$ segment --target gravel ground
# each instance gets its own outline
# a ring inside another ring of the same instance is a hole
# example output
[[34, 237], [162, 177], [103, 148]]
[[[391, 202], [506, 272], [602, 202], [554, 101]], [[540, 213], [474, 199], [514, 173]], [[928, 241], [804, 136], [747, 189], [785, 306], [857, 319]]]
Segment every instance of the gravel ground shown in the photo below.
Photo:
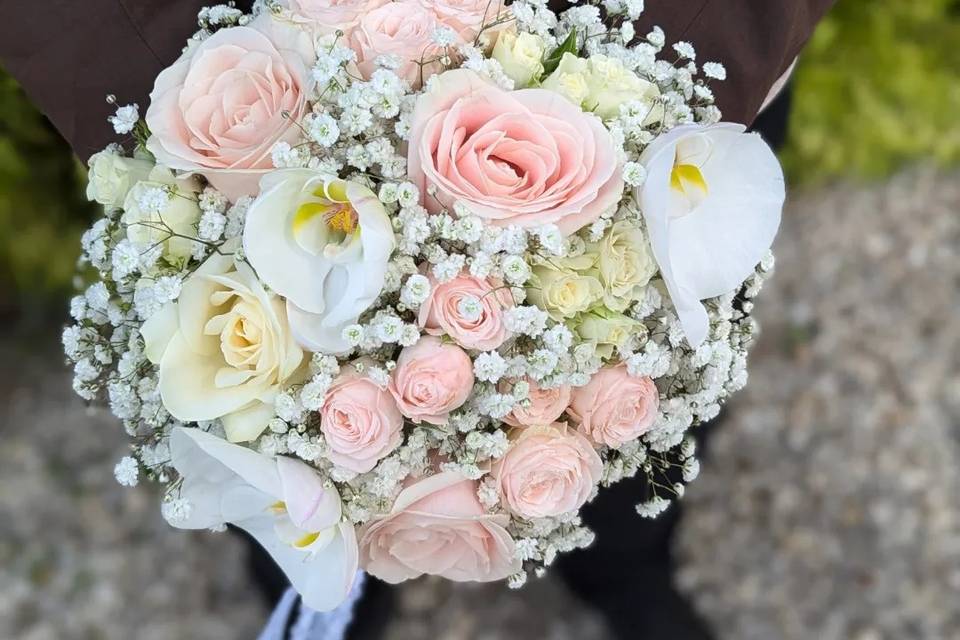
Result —
[[677, 548], [684, 563], [677, 580], [723, 640], [816, 639], [820, 640], [943, 639], [960, 637], [960, 482], [958, 440], [960, 421], [960, 183], [957, 176], [921, 172], [900, 176], [887, 185], [866, 189], [834, 189], [799, 201], [781, 228], [777, 274], [757, 305], [765, 333], [752, 361], [751, 382], [734, 404], [730, 419], [711, 441], [702, 475], [688, 493]]
[[[960, 586], [960, 480], [955, 426], [960, 415], [960, 323], [956, 322], [960, 276], [960, 177], [915, 172], [871, 189], [838, 187], [797, 197], [787, 212], [778, 251], [778, 272], [756, 306], [766, 331], [752, 361], [752, 382], [709, 447], [709, 457], [686, 499], [687, 511], [677, 547], [684, 564], [677, 579], [724, 640], [960, 638], [960, 603], [952, 595]], [[51, 347], [36, 349], [20, 340], [0, 341], [0, 638], [39, 640], [253, 638], [266, 613], [246, 574], [241, 544], [230, 536], [173, 531], [160, 519], [155, 494], [146, 488], [125, 491], [114, 483], [111, 469], [124, 450], [123, 430], [107, 414], [88, 414], [71, 393], [51, 336], [44, 338]], [[448, 640], [533, 638], [589, 640], [607, 638], [602, 622], [549, 576], [516, 593], [492, 586], [459, 587], [427, 579], [404, 586], [388, 637]]]

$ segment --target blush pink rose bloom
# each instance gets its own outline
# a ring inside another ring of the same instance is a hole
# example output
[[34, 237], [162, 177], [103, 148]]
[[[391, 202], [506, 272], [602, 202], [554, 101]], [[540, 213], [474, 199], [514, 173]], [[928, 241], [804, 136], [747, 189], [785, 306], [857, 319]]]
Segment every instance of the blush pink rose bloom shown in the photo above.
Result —
[[489, 582], [503, 579], [519, 571], [522, 564], [515, 558], [515, 544], [505, 527], [508, 522], [508, 516], [487, 514], [477, 496], [478, 483], [453, 472], [444, 472], [420, 480], [404, 489], [398, 497], [390, 514], [374, 520], [360, 531], [360, 566], [369, 573], [386, 582], [395, 584], [427, 574], [455, 581]]
[[[512, 297], [502, 283], [493, 279], [475, 277], [466, 272], [449, 281], [440, 284], [430, 273], [431, 291], [429, 298], [421, 305], [419, 313], [419, 324], [428, 334], [437, 336], [447, 334], [462, 347], [487, 351], [499, 348], [510, 335], [504, 324], [504, 310], [514, 306]], [[478, 306], [479, 312], [471, 315], [465, 307], [472, 304]]]
[[630, 375], [625, 364], [602, 368], [593, 376], [588, 384], [573, 390], [569, 412], [579, 423], [578, 430], [599, 445], [617, 447], [640, 436], [652, 427], [656, 419], [659, 406], [659, 390], [649, 377], [635, 377]]
[[334, 33], [338, 30], [346, 32], [356, 25], [363, 14], [382, 4], [388, 0], [286, 0], [280, 4], [290, 11], [294, 20], [308, 24], [315, 28], [318, 33]]
[[425, 195], [430, 187], [436, 187], [436, 199], [426, 196], [423, 203], [432, 213], [459, 201], [473, 213], [496, 225], [530, 227], [553, 223], [568, 235], [598, 219], [602, 213], [618, 204], [624, 188], [614, 140], [598, 118], [583, 111], [555, 92], [536, 88], [506, 92], [467, 69], [457, 69], [441, 74], [418, 100], [413, 116], [408, 155], [409, 176]]
[[398, 57], [401, 65], [394, 72], [409, 83], [416, 89], [431, 76], [443, 69], [437, 59], [445, 50], [433, 42], [433, 36], [440, 25], [435, 14], [415, 0], [400, 0], [396, 2], [388, 2], [366, 13], [349, 35], [349, 45], [357, 55], [356, 66], [362, 76], [368, 80], [377, 67], [375, 62], [379, 56], [392, 55]]
[[551, 517], [577, 510], [588, 500], [601, 477], [603, 466], [601, 459], [589, 441], [581, 434], [560, 423], [547, 426], [534, 426], [518, 430], [505, 456], [493, 464], [492, 475], [498, 486], [503, 504], [513, 513], [524, 518]]
[[438, 337], [424, 336], [416, 344], [401, 351], [389, 385], [389, 389], [403, 415], [417, 422], [424, 421], [433, 424], [446, 424], [450, 412], [462, 406], [470, 395], [474, 382], [471, 358], [459, 346], [443, 343]]
[[503, 25], [492, 26], [501, 16], [505, 18], [510, 15], [508, 10], [504, 9], [504, 3], [499, 0], [421, 0], [422, 5], [434, 13], [442, 24], [449, 27], [455, 31], [464, 43], [472, 43], [486, 24], [491, 32], [502, 29]]
[[271, 149], [279, 141], [295, 142], [301, 136], [296, 123], [305, 115], [311, 80], [309, 70], [311, 52], [301, 38], [280, 28], [265, 14], [246, 26], [223, 29], [202, 42], [193, 45], [172, 65], [159, 74], [150, 97], [151, 103], [145, 117], [151, 132], [147, 147], [161, 164], [177, 170], [199, 173], [231, 199], [256, 194], [260, 177], [272, 168]]
[[504, 418], [504, 422], [515, 427], [549, 425], [558, 420], [569, 404], [571, 396], [571, 387], [567, 385], [551, 388], [542, 388], [532, 379], [526, 377], [525, 381], [529, 384], [528, 406], [517, 406]]
[[403, 418], [391, 393], [381, 388], [367, 376], [360, 373], [352, 366], [347, 365], [328, 390], [321, 413], [321, 430], [330, 448], [328, 456], [335, 464], [358, 473], [369, 472], [380, 459], [390, 454], [399, 444], [402, 438]]

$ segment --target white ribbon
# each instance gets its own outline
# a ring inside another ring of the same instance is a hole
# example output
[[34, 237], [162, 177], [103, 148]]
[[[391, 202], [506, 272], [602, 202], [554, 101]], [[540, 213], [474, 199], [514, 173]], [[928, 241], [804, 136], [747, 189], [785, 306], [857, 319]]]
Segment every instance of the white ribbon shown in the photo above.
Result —
[[289, 638], [285, 634], [289, 621], [300, 597], [292, 588], [288, 588], [272, 613], [258, 640], [344, 640], [348, 628], [353, 618], [355, 606], [362, 594], [365, 577], [364, 572], [358, 572], [352, 588], [345, 601], [335, 609], [327, 612], [318, 612], [301, 605], [299, 613], [291, 628]]

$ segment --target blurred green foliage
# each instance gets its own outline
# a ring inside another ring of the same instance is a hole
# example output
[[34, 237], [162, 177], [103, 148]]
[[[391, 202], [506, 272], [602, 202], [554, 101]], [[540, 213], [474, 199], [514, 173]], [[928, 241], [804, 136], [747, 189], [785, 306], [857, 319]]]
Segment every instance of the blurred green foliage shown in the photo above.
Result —
[[[840, 0], [813, 37], [797, 71], [795, 99], [788, 145], [781, 155], [793, 184], [812, 184], [836, 177], [879, 178], [910, 161], [933, 161], [944, 165], [960, 161], [960, 0]], [[31, 107], [14, 80], [0, 73], [0, 259], [0, 309], [21, 308], [26, 301], [59, 300], [70, 288], [81, 234], [96, 212], [83, 197], [84, 170], [46, 120]]]
[[801, 59], [795, 80], [795, 99], [788, 145], [782, 156], [789, 176], [795, 183], [815, 183], [836, 177], [881, 178], [909, 161], [935, 162], [941, 166], [960, 162], [960, 0], [840, 0], [813, 36]]
[[34, 305], [48, 301], [61, 301], [64, 294], [69, 292], [80, 249], [79, 242], [80, 234], [94, 216], [94, 210], [83, 196], [85, 170], [49, 123], [30, 104], [15, 81], [5, 74], [0, 75], [0, 212], [0, 310], [16, 309], [28, 302]]

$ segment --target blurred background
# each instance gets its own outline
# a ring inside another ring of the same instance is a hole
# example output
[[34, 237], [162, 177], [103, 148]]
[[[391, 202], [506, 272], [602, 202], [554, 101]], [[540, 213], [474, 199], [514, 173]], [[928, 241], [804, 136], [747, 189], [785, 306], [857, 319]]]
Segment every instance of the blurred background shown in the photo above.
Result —
[[[788, 139], [781, 153], [792, 189], [777, 245], [778, 271], [756, 307], [764, 332], [751, 360], [751, 384], [734, 402], [705, 452], [703, 472], [687, 494], [674, 546], [677, 568], [673, 580], [719, 640], [804, 639], [870, 640], [960, 638], [960, 259], [960, 3], [956, 0], [841, 0], [814, 35], [794, 77]], [[267, 612], [246, 571], [241, 543], [232, 537], [178, 533], [163, 524], [151, 489], [124, 490], [113, 481], [112, 468], [126, 447], [122, 428], [107, 414], [87, 410], [73, 395], [59, 346], [81, 233], [97, 213], [83, 197], [84, 168], [10, 77], [0, 74], [0, 435], [0, 639], [252, 638]], [[607, 638], [603, 619], [573, 597], [555, 576], [513, 594], [491, 587], [457, 588], [426, 580], [403, 587], [387, 638]]]

